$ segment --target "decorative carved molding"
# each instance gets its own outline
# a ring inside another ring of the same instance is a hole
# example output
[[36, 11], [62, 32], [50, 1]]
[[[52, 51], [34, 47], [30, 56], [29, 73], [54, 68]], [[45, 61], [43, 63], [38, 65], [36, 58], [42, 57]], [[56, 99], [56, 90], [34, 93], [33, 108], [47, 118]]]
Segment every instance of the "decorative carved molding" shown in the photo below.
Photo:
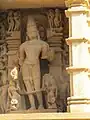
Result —
[[85, 6], [89, 7], [89, 0], [65, 0], [65, 3], [67, 7], [80, 6]]

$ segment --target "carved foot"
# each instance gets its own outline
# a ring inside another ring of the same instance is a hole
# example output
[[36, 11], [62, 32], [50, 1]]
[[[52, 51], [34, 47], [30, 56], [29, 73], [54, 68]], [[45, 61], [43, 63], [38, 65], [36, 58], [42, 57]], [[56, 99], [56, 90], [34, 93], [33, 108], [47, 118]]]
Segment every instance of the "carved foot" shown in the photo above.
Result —
[[40, 105], [38, 108], [39, 110], [44, 109], [43, 105]]
[[31, 107], [27, 110], [29, 111], [32, 110], [36, 110], [36, 108], [35, 107]]

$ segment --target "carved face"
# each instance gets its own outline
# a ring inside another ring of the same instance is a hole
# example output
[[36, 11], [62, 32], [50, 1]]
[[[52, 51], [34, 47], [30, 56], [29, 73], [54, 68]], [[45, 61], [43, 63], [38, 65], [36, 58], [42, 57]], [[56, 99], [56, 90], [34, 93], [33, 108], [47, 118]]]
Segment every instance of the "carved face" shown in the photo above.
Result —
[[8, 13], [8, 17], [12, 17], [13, 15], [13, 11], [11, 11]]
[[15, 12], [14, 15], [14, 17], [18, 17], [19, 13], [17, 12]]
[[38, 37], [38, 32], [36, 28], [36, 26], [30, 26], [28, 23], [27, 28], [27, 36], [28, 36], [30, 40], [34, 39]]
[[49, 11], [49, 16], [53, 18], [54, 16], [54, 12], [51, 8]]
[[59, 15], [60, 13], [59, 9], [56, 9], [55, 11], [56, 15]]

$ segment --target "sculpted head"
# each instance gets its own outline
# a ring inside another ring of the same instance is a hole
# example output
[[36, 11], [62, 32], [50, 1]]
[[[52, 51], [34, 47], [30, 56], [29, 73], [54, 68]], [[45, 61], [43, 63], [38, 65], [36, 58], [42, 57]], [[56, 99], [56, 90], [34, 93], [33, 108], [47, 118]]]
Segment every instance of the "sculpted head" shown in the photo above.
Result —
[[35, 21], [32, 17], [33, 16], [28, 16], [27, 27], [27, 35], [29, 39], [29, 40], [38, 39], [39, 35]]

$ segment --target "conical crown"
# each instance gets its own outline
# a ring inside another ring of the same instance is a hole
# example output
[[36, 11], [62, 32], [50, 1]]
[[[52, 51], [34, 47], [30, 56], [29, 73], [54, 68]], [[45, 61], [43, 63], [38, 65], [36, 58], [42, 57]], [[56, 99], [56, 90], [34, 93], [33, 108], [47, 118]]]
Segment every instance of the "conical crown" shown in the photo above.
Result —
[[31, 33], [29, 34], [33, 37], [37, 36], [36, 37], [40, 38], [39, 35], [38, 31], [35, 20], [34, 19], [32, 16], [28, 16], [27, 25], [27, 33]]
[[34, 28], [32, 29], [37, 29], [35, 20], [34, 19], [32, 16], [28, 16], [27, 24], [27, 28], [28, 26]]

